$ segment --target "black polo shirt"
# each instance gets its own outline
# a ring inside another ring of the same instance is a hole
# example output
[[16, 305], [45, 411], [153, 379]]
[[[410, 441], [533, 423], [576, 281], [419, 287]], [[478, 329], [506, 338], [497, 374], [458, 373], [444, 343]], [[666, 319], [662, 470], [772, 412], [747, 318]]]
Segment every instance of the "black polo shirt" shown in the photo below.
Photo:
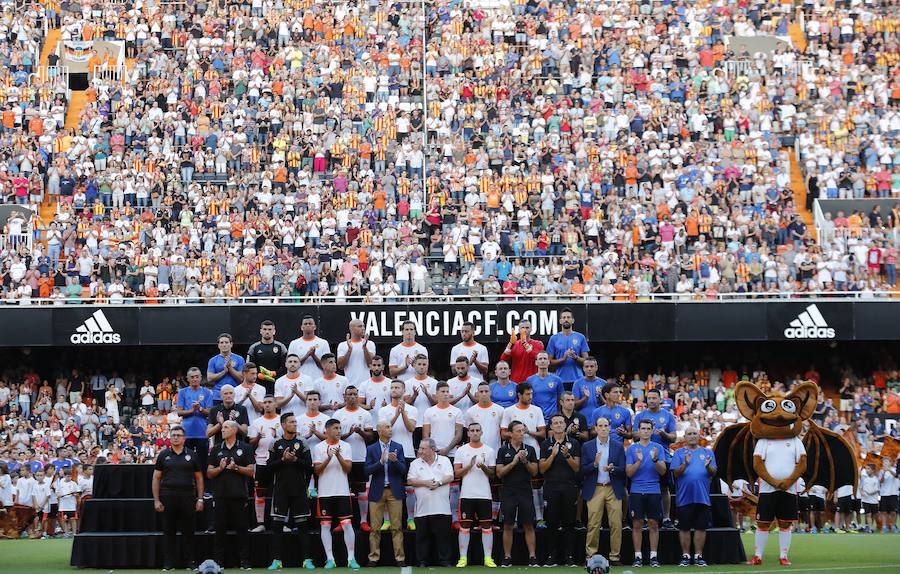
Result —
[[[566, 430], [573, 422], [577, 421], [576, 432], [582, 432], [586, 430], [590, 430], [585, 416], [573, 410], [572, 415], [568, 417], [561, 411], [556, 413], [564, 417]], [[574, 439], [578, 439], [575, 433], [569, 433], [569, 436]]]
[[[254, 447], [238, 439], [230, 449], [223, 442], [215, 446], [209, 456], [208, 465], [218, 467], [221, 460], [226, 459], [226, 466], [230, 461], [242, 467], [255, 464]], [[235, 471], [226, 469], [214, 479], [214, 498], [244, 498], [248, 496], [249, 483], [251, 479]]]
[[[249, 420], [246, 407], [235, 403], [230, 407], [225, 407], [223, 402], [211, 408], [207, 420], [207, 424], [216, 425], [218, 422], [218, 413], [222, 411], [225, 421], [233, 420], [240, 425], [249, 425]], [[222, 442], [221, 429], [213, 438], [214, 444], [217, 445]], [[238, 439], [243, 438], [243, 433], [239, 432]]]
[[[559, 452], [548, 469], [543, 472], [545, 487], [562, 486], [569, 486], [574, 487], [577, 482], [577, 472], [571, 468], [565, 457]], [[570, 457], [580, 457], [581, 449], [579, 441], [572, 438], [567, 438], [565, 442], [568, 448]], [[550, 457], [552, 447], [556, 440], [555, 438], [551, 437], [541, 443], [541, 459], [546, 459]]]
[[[291, 497], [305, 496], [312, 470], [311, 452], [300, 438], [296, 437], [289, 440], [284, 438], [277, 440], [271, 449], [266, 467], [274, 474], [274, 490], [281, 495]], [[283, 460], [283, 454], [289, 450], [296, 456], [296, 460], [290, 461]]]
[[193, 450], [185, 447], [180, 454], [169, 448], [165, 449], [158, 454], [154, 469], [162, 472], [160, 487], [162, 491], [189, 492], [194, 492], [196, 487], [194, 473], [202, 471], [200, 464]]
[[[525, 463], [519, 463], [501, 479], [503, 488], [513, 490], [531, 490], [531, 484], [532, 476], [527, 469]], [[514, 448], [510, 443], [506, 443], [499, 449], [496, 460], [497, 465], [507, 465], [511, 463], [516, 454], [520, 450], [527, 450], [527, 463], [537, 463], [537, 456], [534, 448], [524, 444], [518, 448]]]

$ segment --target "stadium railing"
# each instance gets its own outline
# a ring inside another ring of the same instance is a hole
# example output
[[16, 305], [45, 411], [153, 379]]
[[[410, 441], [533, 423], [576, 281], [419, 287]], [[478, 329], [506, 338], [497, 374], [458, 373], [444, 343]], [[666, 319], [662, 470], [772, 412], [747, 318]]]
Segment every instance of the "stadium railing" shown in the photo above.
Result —
[[13, 305], [21, 307], [36, 306], [101, 305], [144, 305], [155, 306], [273, 304], [312, 303], [322, 304], [329, 303], [400, 303], [409, 304], [442, 302], [447, 303], [513, 303], [520, 302], [543, 303], [590, 303], [613, 304], [654, 302], [687, 303], [754, 302], [765, 300], [813, 301], [862, 300], [900, 298], [900, 291], [877, 290], [879, 291], [844, 292], [823, 291], [805, 292], [719, 293], [714, 295], [703, 292], [686, 294], [667, 293], [632, 296], [628, 293], [611, 295], [612, 299], [604, 299], [598, 294], [560, 295], [480, 295], [458, 294], [409, 295], [389, 297], [347, 296], [268, 296], [210, 297], [208, 301], [203, 301], [203, 297], [176, 296], [132, 297], [111, 300], [109, 296], [101, 298], [68, 299], [32, 298], [24, 306], [0, 300], [0, 307]]

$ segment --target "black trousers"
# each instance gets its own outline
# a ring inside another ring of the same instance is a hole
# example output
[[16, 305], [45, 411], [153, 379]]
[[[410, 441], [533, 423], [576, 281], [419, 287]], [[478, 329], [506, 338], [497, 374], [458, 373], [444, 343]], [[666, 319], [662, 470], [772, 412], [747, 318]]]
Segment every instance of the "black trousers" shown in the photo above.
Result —
[[195, 510], [196, 496], [195, 491], [161, 491], [160, 500], [164, 507], [164, 556], [163, 561], [164, 567], [180, 567], [181, 563], [176, 550], [176, 540], [178, 530], [182, 533], [183, 541], [182, 548], [184, 561], [189, 565], [193, 564], [194, 535], [196, 514]]
[[284, 518], [278, 517], [273, 517], [272, 524], [272, 555], [274, 559], [281, 559], [283, 555], [283, 551], [285, 547], [285, 537], [289, 544], [296, 542], [299, 552], [301, 561], [308, 558], [312, 558], [309, 552], [309, 523], [306, 517], [293, 519], [298, 530], [298, 534], [288, 533], [282, 530], [287, 523]]
[[248, 529], [248, 502], [246, 498], [216, 498], [215, 503], [215, 557], [218, 564], [224, 567], [228, 540], [227, 533], [229, 529], [235, 531], [235, 539], [238, 546], [239, 558], [242, 565], [249, 565], [250, 561]]
[[418, 564], [429, 564], [431, 538], [435, 538], [439, 566], [451, 566], [451, 560], [451, 519], [450, 515], [431, 515], [420, 517], [415, 517], [416, 533], [416, 556]]
[[544, 513], [544, 518], [547, 525], [546, 534], [546, 563], [557, 562], [558, 555], [561, 562], [568, 561], [573, 554], [573, 536], [576, 513], [577, 489], [570, 485], [549, 485], [545, 482], [543, 494], [546, 505]]

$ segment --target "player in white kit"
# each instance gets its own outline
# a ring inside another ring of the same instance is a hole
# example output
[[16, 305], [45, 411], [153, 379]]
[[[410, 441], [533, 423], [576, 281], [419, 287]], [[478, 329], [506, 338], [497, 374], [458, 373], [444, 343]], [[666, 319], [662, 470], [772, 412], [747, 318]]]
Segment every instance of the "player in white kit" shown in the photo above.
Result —
[[336, 354], [338, 369], [342, 370], [349, 383], [359, 388], [369, 376], [370, 367], [376, 351], [375, 344], [366, 338], [364, 323], [360, 320], [352, 320], [349, 324], [349, 332], [346, 339], [338, 345]]
[[366, 452], [366, 442], [373, 439], [373, 427], [370, 413], [359, 406], [358, 390], [355, 386], [351, 385], [345, 389], [344, 396], [345, 406], [334, 413], [334, 417], [341, 422], [341, 440], [346, 441], [352, 447], [352, 465], [350, 476], [351, 489], [358, 494], [357, 499], [360, 511], [361, 529], [365, 532], [369, 532], [368, 519], [368, 490], [364, 467]]
[[460, 528], [458, 538], [460, 558], [457, 567], [466, 567], [468, 563], [467, 556], [470, 534], [473, 525], [476, 521], [481, 533], [484, 558], [484, 565], [491, 568], [496, 567], [491, 555], [493, 546], [491, 479], [495, 476], [496, 450], [482, 442], [482, 428], [478, 422], [473, 422], [468, 425], [469, 442], [457, 449], [454, 466], [455, 478], [461, 482], [459, 513]]
[[414, 376], [414, 370], [412, 366], [413, 361], [417, 355], [424, 355], [428, 357], [428, 349], [415, 341], [416, 331], [415, 325], [412, 321], [407, 321], [402, 324], [403, 341], [392, 348], [389, 357], [389, 375], [393, 378], [398, 378], [405, 382]]
[[302, 337], [292, 340], [288, 347], [288, 354], [297, 354], [301, 362], [300, 371], [314, 381], [322, 376], [321, 358], [325, 355], [330, 353], [330, 346], [326, 340], [316, 336], [316, 321], [311, 315], [305, 315], [301, 321]]
[[[415, 451], [413, 447], [413, 437], [418, 416], [417, 409], [403, 400], [406, 389], [405, 383], [398, 379], [391, 382], [390, 403], [379, 410], [379, 421], [384, 420], [388, 421], [392, 427], [392, 439], [401, 445], [407, 458], [407, 465], [413, 460]], [[415, 530], [414, 516], [415, 506], [415, 496], [413, 487], [406, 486], [406, 504], [408, 516], [407, 526], [408, 530]], [[391, 518], [400, 520], [400, 516]]]
[[307, 392], [314, 388], [314, 381], [304, 375], [300, 371], [300, 358], [294, 354], [288, 354], [284, 363], [288, 372], [276, 380], [274, 388], [276, 407], [280, 409], [281, 413], [293, 413], [298, 419], [306, 411], [305, 400]]

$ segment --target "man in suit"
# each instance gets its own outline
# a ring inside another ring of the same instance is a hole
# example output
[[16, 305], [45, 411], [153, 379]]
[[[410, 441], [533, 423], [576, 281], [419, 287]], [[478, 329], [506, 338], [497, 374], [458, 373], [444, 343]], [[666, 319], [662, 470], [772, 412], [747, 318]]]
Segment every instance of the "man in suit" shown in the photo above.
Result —
[[402, 529], [402, 516], [405, 493], [405, 479], [407, 468], [404, 450], [400, 444], [391, 440], [392, 434], [392, 426], [390, 420], [382, 419], [377, 425], [378, 441], [366, 448], [365, 476], [370, 477], [369, 496], [371, 525], [369, 558], [367, 566], [375, 566], [379, 563], [381, 534], [385, 508], [387, 508], [394, 552], [398, 566], [405, 567], [404, 541]]
[[598, 553], [600, 531], [603, 515], [607, 515], [610, 528], [610, 547], [609, 560], [611, 565], [618, 565], [620, 561], [620, 553], [623, 525], [622, 502], [625, 495], [625, 452], [621, 442], [610, 440], [610, 421], [600, 416], [595, 424], [596, 439], [585, 442], [582, 446], [581, 466], [582, 488], [582, 497], [587, 502], [588, 518], [586, 541], [586, 556], [590, 557]]

